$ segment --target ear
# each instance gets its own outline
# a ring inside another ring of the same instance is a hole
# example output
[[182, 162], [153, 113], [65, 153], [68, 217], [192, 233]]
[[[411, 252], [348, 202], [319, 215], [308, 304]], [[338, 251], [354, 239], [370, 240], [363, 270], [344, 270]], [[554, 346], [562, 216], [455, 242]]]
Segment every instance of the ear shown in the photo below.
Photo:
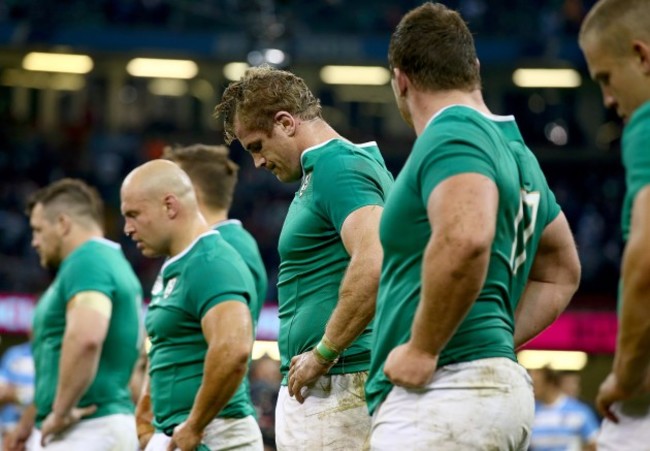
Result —
[[634, 40], [632, 43], [634, 53], [639, 62], [639, 63], [644, 74], [650, 75], [650, 46], [647, 42], [639, 40]]
[[72, 228], [72, 220], [70, 216], [63, 213], [59, 213], [56, 219], [56, 226], [59, 233], [63, 236], [69, 234]]
[[168, 219], [173, 219], [177, 217], [180, 211], [180, 205], [178, 199], [172, 194], [166, 194], [163, 200], [163, 208]]
[[275, 114], [274, 119], [275, 123], [289, 136], [294, 136], [296, 131], [297, 122], [295, 118], [291, 114], [286, 111], [280, 111]]
[[408, 91], [411, 84], [410, 80], [406, 74], [398, 68], [394, 68], [394, 83], [398, 93], [400, 97], [405, 97]]

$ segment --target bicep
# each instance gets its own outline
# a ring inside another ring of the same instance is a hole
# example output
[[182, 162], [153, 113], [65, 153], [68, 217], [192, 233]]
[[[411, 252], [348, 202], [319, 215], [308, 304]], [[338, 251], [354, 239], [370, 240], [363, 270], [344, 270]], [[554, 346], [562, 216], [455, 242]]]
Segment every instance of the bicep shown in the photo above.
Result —
[[529, 279], [542, 282], [558, 282], [562, 279], [573, 280], [577, 281], [580, 276], [580, 265], [576, 246], [567, 220], [564, 214], [560, 213], [557, 217], [546, 226], [542, 233], [538, 246], [534, 261], [529, 274]]
[[92, 341], [103, 342], [106, 336], [108, 329], [112, 312], [112, 302], [110, 298], [103, 293], [96, 291], [83, 291], [74, 295], [69, 301], [67, 306], [66, 321], [66, 334], [74, 334]]
[[205, 314], [201, 320], [201, 325], [204, 337], [207, 343], [241, 341], [245, 343], [249, 341], [252, 342], [252, 320], [250, 311], [247, 305], [239, 301], [233, 300], [221, 302], [210, 308]]
[[494, 238], [499, 198], [497, 186], [492, 179], [484, 175], [476, 173], [464, 173], [447, 178], [439, 183], [429, 195], [427, 205], [427, 212], [432, 231], [432, 237], [441, 236], [447, 243], [459, 241], [484, 245], [490, 245]]
[[368, 253], [370, 257], [373, 255], [381, 257], [382, 253], [381, 246], [379, 239], [379, 224], [384, 207], [377, 205], [370, 205], [359, 208], [348, 215], [344, 221], [341, 230], [341, 238], [344, 246], [349, 255], [353, 257], [361, 253]]

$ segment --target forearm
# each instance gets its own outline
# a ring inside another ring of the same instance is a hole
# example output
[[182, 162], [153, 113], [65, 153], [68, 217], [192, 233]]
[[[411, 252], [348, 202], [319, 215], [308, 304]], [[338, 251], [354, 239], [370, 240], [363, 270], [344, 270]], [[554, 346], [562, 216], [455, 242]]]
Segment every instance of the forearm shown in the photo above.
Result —
[[358, 259], [352, 259], [341, 284], [338, 302], [326, 326], [325, 334], [332, 343], [341, 351], [349, 347], [368, 325], [374, 317], [377, 293], [381, 268], [381, 264], [373, 261]]
[[514, 340], [515, 348], [518, 348], [532, 339], [549, 326], [563, 312], [575, 291], [575, 286], [571, 284], [566, 284], [529, 280], [515, 312], [515, 327]]
[[151, 403], [150, 388], [150, 382], [149, 375], [145, 374], [143, 377], [143, 381], [140, 395], [136, 406], [135, 413], [136, 424], [139, 434], [141, 433], [140, 429], [145, 429], [148, 431], [152, 429], [153, 415]]
[[52, 408], [53, 412], [60, 415], [66, 415], [71, 409], [75, 407], [96, 376], [102, 346], [95, 342], [89, 342], [73, 333], [65, 332], [59, 364], [59, 374], [56, 395]]
[[206, 427], [226, 405], [234, 394], [241, 383], [246, 373], [249, 353], [241, 343], [232, 342], [222, 345], [210, 345], [206, 354], [203, 379], [194, 401], [191, 411], [186, 423], [196, 430], [203, 431]]
[[629, 244], [624, 255], [622, 272], [623, 298], [621, 308], [617, 350], [614, 362], [614, 370], [620, 386], [626, 391], [631, 392], [635, 391], [643, 384], [650, 358], [650, 301], [648, 293], [650, 293], [650, 279], [648, 275], [648, 265], [644, 264], [645, 256], [645, 250], [640, 246], [634, 246]]
[[25, 408], [22, 413], [18, 425], [19, 430], [25, 431], [29, 431], [33, 428], [35, 424], [35, 420], [37, 412], [34, 404], [31, 404]]
[[485, 280], [489, 259], [489, 246], [458, 246], [443, 240], [431, 240], [427, 246], [423, 259], [421, 296], [412, 326], [411, 345], [432, 355], [439, 355], [468, 312], [478, 296]]

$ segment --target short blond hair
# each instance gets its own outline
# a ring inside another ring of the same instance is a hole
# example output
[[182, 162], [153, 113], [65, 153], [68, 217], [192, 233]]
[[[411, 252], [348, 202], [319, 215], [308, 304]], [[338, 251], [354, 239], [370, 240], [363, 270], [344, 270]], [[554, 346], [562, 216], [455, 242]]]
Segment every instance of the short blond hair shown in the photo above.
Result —
[[633, 39], [642, 39], [650, 42], [650, 0], [599, 0], [588, 13], [581, 26], [579, 38], [581, 44], [588, 38], [595, 38], [600, 42], [604, 43], [607, 47], [620, 53], [630, 51], [627, 43]]
[[264, 132], [270, 135], [273, 129], [275, 113], [285, 111], [292, 115], [304, 120], [309, 120], [322, 117], [320, 102], [313, 94], [302, 78], [290, 72], [273, 68], [267, 65], [250, 68], [239, 81], [231, 82], [224, 92], [221, 101], [215, 108], [214, 114], [215, 118], [221, 117], [224, 122], [224, 135], [226, 143], [230, 144], [236, 137], [234, 131], [235, 117], [250, 130]]

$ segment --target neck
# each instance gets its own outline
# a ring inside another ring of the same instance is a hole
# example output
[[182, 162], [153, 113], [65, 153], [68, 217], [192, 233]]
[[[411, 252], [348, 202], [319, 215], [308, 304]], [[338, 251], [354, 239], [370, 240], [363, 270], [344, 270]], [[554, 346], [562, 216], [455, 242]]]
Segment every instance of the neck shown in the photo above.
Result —
[[414, 128], [417, 136], [421, 135], [429, 121], [433, 116], [444, 108], [453, 105], [465, 105], [476, 109], [487, 114], [491, 114], [484, 102], [481, 91], [477, 89], [469, 92], [456, 90], [437, 92], [424, 92], [416, 91], [406, 99], [407, 104], [411, 113]]
[[210, 229], [204, 217], [198, 213], [190, 220], [178, 225], [177, 233], [172, 238], [169, 249], [169, 257], [173, 257], [184, 251], [188, 247], [202, 234], [210, 230]]
[[317, 118], [309, 121], [303, 121], [298, 128], [299, 149], [301, 153], [307, 149], [318, 145], [335, 138], [341, 138], [341, 135], [334, 130], [326, 121]]
[[228, 219], [228, 211], [226, 210], [209, 209], [209, 208], [202, 206], [200, 208], [202, 214], [206, 221], [209, 226], [213, 226]]
[[94, 238], [103, 238], [103, 231], [98, 227], [94, 226], [88, 229], [77, 227], [73, 230], [63, 242], [61, 250], [63, 260], [77, 248], [86, 242]]

